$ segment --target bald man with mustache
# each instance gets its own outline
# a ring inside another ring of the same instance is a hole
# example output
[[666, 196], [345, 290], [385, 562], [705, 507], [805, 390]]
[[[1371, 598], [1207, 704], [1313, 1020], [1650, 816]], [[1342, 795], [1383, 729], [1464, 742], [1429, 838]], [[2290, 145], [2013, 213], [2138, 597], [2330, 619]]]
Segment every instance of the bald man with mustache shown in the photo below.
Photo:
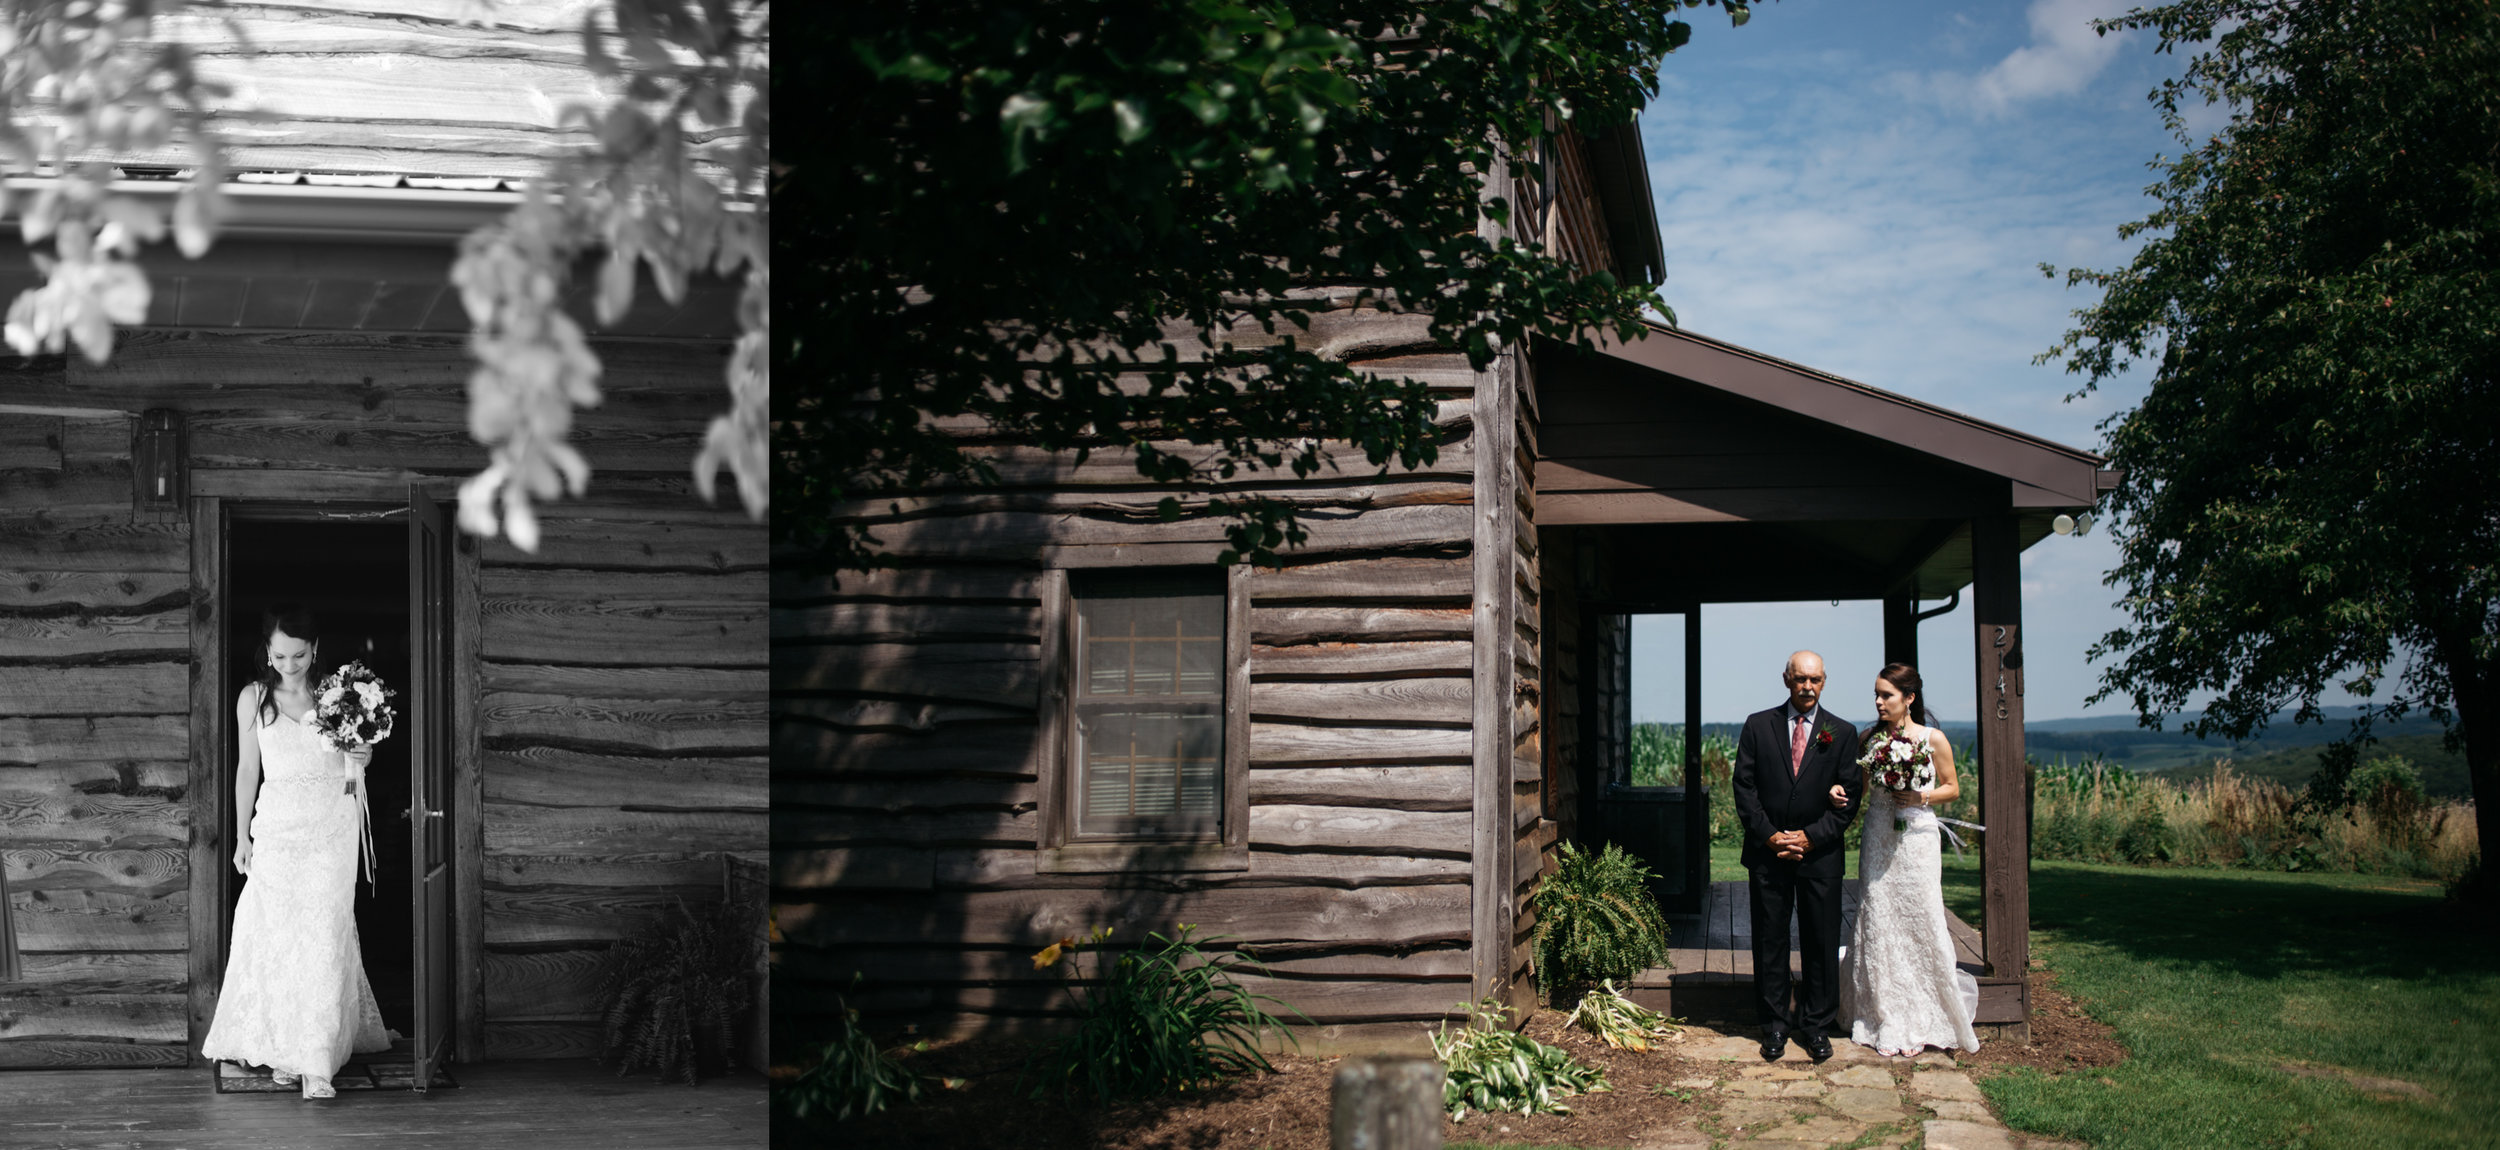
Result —
[[[1791, 655], [1782, 674], [1789, 697], [1782, 705], [1748, 716], [1739, 739], [1732, 781], [1733, 799], [1744, 836], [1741, 858], [1749, 874], [1748, 889], [1763, 1059], [1776, 1062], [1794, 1036], [1817, 1064], [1833, 1056], [1826, 1032], [1837, 1022], [1845, 830], [1862, 803], [1864, 782], [1856, 726], [1820, 708], [1826, 672], [1819, 654], [1802, 650]], [[1789, 960], [1791, 912], [1796, 918], [1801, 970], [1793, 1001]], [[1828, 795], [1835, 783], [1847, 790], [1847, 804], [1835, 809]]]

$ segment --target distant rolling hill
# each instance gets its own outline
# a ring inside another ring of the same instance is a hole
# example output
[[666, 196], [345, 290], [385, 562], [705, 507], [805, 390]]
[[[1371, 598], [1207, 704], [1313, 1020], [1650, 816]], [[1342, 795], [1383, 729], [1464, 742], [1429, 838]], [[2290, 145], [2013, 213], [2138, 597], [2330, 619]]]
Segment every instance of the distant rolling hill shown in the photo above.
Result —
[[[2136, 726], [2132, 716], [2050, 720], [2026, 723], [2026, 749], [2043, 762], [2084, 762], [2097, 758], [2141, 772], [2159, 772], [2182, 776], [2207, 774], [2218, 760], [2229, 759], [2236, 773], [2272, 779], [2296, 790], [2317, 770], [2319, 748], [2346, 734], [2358, 707], [2329, 707], [2323, 724], [2294, 725], [2286, 712], [2252, 739], [2235, 743], [2227, 739], [2198, 740], [2179, 731], [2175, 719], [2159, 731]], [[2463, 798], [2470, 790], [2462, 754], [2443, 749], [2441, 725], [2416, 714], [2399, 723], [2375, 725], [2376, 742], [2362, 748], [2363, 760], [2390, 753], [2407, 757], [2423, 774], [2426, 789], [2436, 795]], [[1974, 735], [1973, 724], [1939, 724], [1957, 743]]]
[[[2293, 725], [2287, 711], [2253, 739], [2235, 743], [2227, 739], [2200, 740], [2180, 732], [2176, 716], [2161, 731], [2138, 727], [2132, 715], [2044, 720], [2027, 722], [2025, 740], [2028, 753], [2046, 763], [2082, 763], [2097, 758], [2140, 772], [2161, 772], [2180, 779], [2207, 774], [2218, 760], [2227, 758], [2239, 774], [2269, 778], [2297, 790], [2316, 771], [2319, 748], [2345, 734], [2359, 707], [2328, 707], [2324, 724]], [[2442, 727], [2435, 721], [2416, 714], [2400, 723], [2376, 725], [2377, 742], [2364, 747], [2362, 759], [2391, 754], [2406, 756], [2423, 774], [2426, 789], [2439, 797], [2464, 798], [2471, 792], [2462, 755], [2442, 748]], [[1938, 724], [1958, 747], [1969, 747], [1977, 738], [1974, 724], [1948, 721]], [[1712, 721], [1703, 725], [1704, 734], [1735, 738], [1742, 724]]]

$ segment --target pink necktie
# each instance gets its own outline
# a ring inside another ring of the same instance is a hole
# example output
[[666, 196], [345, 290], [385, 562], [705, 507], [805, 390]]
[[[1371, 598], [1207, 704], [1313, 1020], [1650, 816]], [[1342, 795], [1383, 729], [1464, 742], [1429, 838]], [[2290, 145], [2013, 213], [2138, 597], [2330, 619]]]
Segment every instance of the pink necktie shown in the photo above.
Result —
[[1798, 715], [1795, 720], [1795, 727], [1792, 739], [1792, 778], [1796, 777], [1801, 768], [1802, 757], [1806, 746], [1808, 728], [1806, 715]]

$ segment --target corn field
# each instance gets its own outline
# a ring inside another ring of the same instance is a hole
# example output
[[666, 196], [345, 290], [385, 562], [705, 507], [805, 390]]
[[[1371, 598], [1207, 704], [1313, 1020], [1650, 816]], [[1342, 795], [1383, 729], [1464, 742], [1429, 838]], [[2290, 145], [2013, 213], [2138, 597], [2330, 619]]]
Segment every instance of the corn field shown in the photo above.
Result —
[[[2426, 798], [2408, 763], [2393, 758], [2374, 760], [2354, 773], [2352, 803], [2339, 809], [2303, 808], [2298, 794], [2271, 780], [2237, 775], [2224, 762], [2208, 777], [2175, 782], [2099, 762], [2073, 765], [2031, 763], [2033, 858], [2111, 863], [2199, 865], [2393, 875], [2455, 882], [2479, 856], [2471, 804]], [[1681, 725], [1646, 723], [1631, 728], [1630, 783], [1642, 786], [1681, 785], [1683, 742]], [[1716, 733], [1704, 736], [1701, 771], [1709, 794], [1709, 841], [1720, 846], [1741, 843], [1730, 784], [1735, 753], [1734, 739]], [[1938, 810], [1940, 814], [1981, 823], [1977, 764], [1964, 750], [1962, 796]], [[1847, 846], [1856, 849], [1861, 823], [1852, 821]]]
[[[1684, 732], [1681, 724], [1640, 723], [1630, 729], [1629, 784], [1636, 786], [1681, 786], [1683, 781]], [[1702, 774], [1709, 801], [1709, 841], [1715, 844], [1734, 844], [1741, 841], [1729, 785], [1736, 748], [1735, 741], [1725, 734], [1705, 733], [1701, 749]]]

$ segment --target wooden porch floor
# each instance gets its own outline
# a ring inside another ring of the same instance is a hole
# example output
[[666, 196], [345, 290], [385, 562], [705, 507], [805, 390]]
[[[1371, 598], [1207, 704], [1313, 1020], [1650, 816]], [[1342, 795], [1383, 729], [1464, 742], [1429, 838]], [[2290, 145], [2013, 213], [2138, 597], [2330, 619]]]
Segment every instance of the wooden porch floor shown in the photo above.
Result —
[[114, 1070], [0, 1070], [0, 1146], [124, 1150], [322, 1150], [335, 1147], [420, 1148], [526, 1147], [530, 1150], [612, 1150], [619, 1147], [762, 1148], [769, 1139], [766, 1079], [750, 1071], [708, 1080], [698, 1087], [655, 1084], [647, 1073], [622, 1078], [585, 1060], [535, 1060], [455, 1065], [458, 1087], [424, 1094], [385, 1090], [342, 1091], [336, 1100], [308, 1102], [292, 1094], [215, 1093], [207, 1068]]
[[[1747, 887], [1742, 881], [1712, 882], [1700, 915], [1670, 917], [1670, 969], [1654, 968], [1635, 977], [1631, 998], [1645, 1005], [1690, 1019], [1731, 1019], [1749, 1023], [1753, 1017], [1754, 959]], [[1955, 941], [1958, 966], [1978, 977], [1985, 971], [1979, 932], [1948, 911], [1948, 924]], [[1844, 922], [1853, 920], [1863, 889], [1863, 879], [1849, 879], [1844, 884]], [[1794, 926], [1792, 922], [1791, 976], [1797, 971]]]

